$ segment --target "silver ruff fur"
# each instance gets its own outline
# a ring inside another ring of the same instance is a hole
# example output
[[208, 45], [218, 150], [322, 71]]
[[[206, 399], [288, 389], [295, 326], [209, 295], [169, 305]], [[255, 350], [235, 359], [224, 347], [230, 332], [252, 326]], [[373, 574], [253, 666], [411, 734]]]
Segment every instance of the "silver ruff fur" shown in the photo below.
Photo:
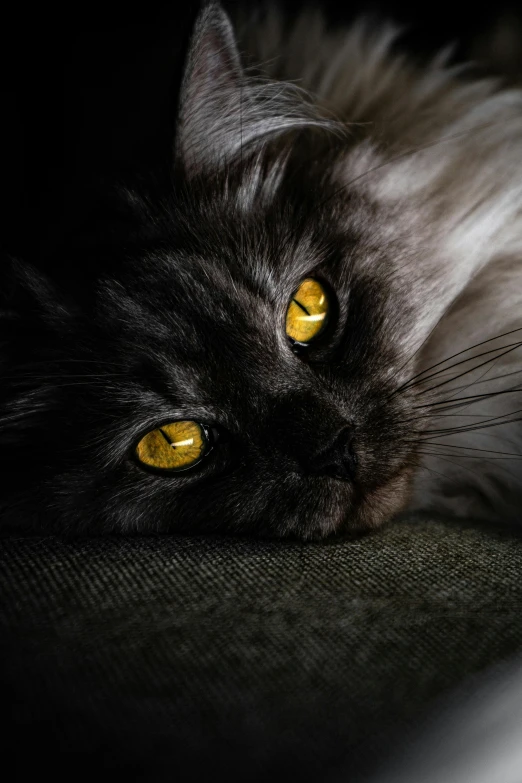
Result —
[[397, 248], [395, 275], [409, 288], [419, 316], [414, 329], [403, 337], [418, 358], [419, 421], [424, 428], [422, 453], [411, 507], [491, 518], [518, 520], [522, 488], [522, 427], [522, 89], [503, 88], [499, 79], [473, 79], [472, 69], [449, 65], [449, 49], [422, 68], [394, 49], [401, 32], [395, 25], [362, 19], [347, 29], [328, 29], [320, 12], [305, 12], [290, 28], [275, 9], [262, 20], [239, 21], [244, 50], [269, 78], [295, 83], [313, 97], [318, 113], [341, 121], [347, 128], [346, 155], [337, 174], [381, 207], [388, 220], [375, 226], [375, 240]]

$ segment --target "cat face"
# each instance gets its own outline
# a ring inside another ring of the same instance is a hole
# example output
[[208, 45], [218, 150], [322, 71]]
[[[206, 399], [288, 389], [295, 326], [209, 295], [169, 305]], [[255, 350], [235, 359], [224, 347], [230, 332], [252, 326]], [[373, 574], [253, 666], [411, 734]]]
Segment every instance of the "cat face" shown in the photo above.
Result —
[[[187, 65], [177, 135], [173, 194], [154, 203], [129, 192], [127, 200], [140, 234], [112, 253], [106, 265], [94, 261], [80, 291], [64, 293], [62, 306], [38, 274], [16, 266], [19, 287], [26, 291], [23, 325], [9, 361], [9, 382], [1, 407], [12, 412], [3, 429], [3, 472], [11, 477], [3, 512], [7, 519], [29, 512], [33, 522], [68, 530], [124, 531], [213, 530], [314, 538], [342, 530], [375, 526], [405, 505], [416, 448], [410, 428], [412, 398], [395, 392], [412, 371], [411, 306], [406, 288], [394, 271], [396, 259], [374, 228], [388, 219], [363, 191], [340, 185], [338, 173], [343, 140], [332, 140], [330, 127], [317, 135], [313, 128], [329, 124], [302, 108], [301, 116], [280, 102], [255, 94], [257, 87], [243, 79], [229, 25], [219, 8], [210, 5], [199, 19]], [[301, 338], [290, 308], [313, 311], [321, 299], [320, 327], [306, 325]]]

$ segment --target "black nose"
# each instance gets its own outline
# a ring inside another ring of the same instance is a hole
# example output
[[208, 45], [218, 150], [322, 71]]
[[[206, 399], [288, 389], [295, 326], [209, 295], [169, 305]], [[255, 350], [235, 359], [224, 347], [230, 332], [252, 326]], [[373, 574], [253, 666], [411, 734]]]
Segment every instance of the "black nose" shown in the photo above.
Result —
[[345, 427], [337, 434], [331, 443], [325, 449], [318, 452], [308, 460], [308, 473], [314, 475], [326, 475], [344, 481], [353, 481], [356, 471], [357, 459], [353, 444], [353, 429], [350, 427]]

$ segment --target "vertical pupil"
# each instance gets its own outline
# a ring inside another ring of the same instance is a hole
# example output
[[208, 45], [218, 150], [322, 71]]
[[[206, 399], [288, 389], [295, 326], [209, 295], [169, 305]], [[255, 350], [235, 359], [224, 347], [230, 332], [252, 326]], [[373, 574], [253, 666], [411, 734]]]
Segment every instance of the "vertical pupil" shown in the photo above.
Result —
[[319, 335], [326, 323], [328, 316], [328, 297], [321, 284], [312, 278], [306, 278], [301, 284], [290, 301], [290, 304], [287, 311], [286, 330], [289, 337], [296, 342], [306, 345]]
[[307, 308], [296, 298], [293, 299], [293, 300], [296, 304], [302, 310], [309, 316], [310, 314]]
[[149, 432], [138, 444], [136, 448], [136, 454], [140, 462], [151, 467], [167, 470], [180, 470], [188, 468], [200, 461], [206, 455], [208, 444], [205, 427], [194, 421], [178, 421], [163, 425]]
[[167, 442], [171, 447], [175, 449], [184, 446], [192, 446], [194, 443], [194, 439], [193, 437], [179, 441], [174, 442], [166, 432], [161, 428], [159, 430]]
[[161, 428], [159, 428], [159, 430], [162, 435], [169, 445], [174, 447], [175, 449], [175, 446], [170, 438], [166, 432]]

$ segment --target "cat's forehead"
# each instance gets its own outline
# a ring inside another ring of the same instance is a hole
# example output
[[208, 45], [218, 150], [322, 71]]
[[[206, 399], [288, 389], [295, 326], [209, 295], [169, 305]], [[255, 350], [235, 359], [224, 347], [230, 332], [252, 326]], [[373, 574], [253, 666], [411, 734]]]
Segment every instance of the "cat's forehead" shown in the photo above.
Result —
[[142, 260], [138, 274], [108, 281], [103, 287], [100, 298], [100, 310], [103, 314], [103, 323], [110, 329], [117, 324], [119, 338], [126, 342], [148, 346], [149, 356], [165, 356], [164, 364], [173, 363], [194, 372], [204, 365], [208, 368], [228, 366], [241, 358], [242, 368], [272, 359], [287, 347], [284, 325], [286, 310], [294, 287], [294, 275], [277, 274], [254, 264], [243, 274], [227, 265], [225, 257], [167, 253]]
[[247, 316], [252, 309], [262, 312], [269, 302], [271, 307], [284, 305], [304, 277], [312, 275], [328, 258], [329, 249], [324, 237], [320, 236], [313, 225], [293, 227], [288, 216], [278, 214], [243, 220], [241, 213], [232, 219], [216, 218], [216, 225], [206, 225], [195, 217], [183, 238], [161, 253], [152, 254], [142, 262], [157, 297], [175, 298], [182, 311], [204, 308], [223, 317], [230, 313], [236, 317], [241, 312]]

